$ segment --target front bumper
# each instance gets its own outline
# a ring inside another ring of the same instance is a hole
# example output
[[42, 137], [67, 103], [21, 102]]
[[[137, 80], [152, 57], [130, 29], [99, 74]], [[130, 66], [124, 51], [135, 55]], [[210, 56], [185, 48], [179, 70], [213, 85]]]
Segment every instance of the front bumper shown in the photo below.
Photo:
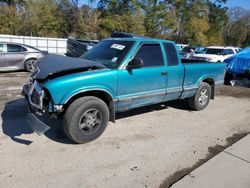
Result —
[[51, 128], [48, 126], [42, 121], [38, 118], [40, 116], [41, 118], [43, 114], [41, 110], [36, 107], [38, 106], [34, 106], [30, 99], [31, 87], [31, 86], [27, 84], [28, 85], [24, 85], [22, 92], [22, 93], [25, 97], [28, 103], [28, 112], [26, 118], [27, 124], [31, 127], [33, 131], [39, 135], [39, 136], [43, 134]]

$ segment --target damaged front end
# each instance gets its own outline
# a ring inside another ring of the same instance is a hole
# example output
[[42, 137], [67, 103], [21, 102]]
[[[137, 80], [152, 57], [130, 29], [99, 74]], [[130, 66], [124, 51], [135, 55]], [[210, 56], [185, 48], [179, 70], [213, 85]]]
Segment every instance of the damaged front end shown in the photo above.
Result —
[[51, 128], [42, 121], [41, 122], [40, 118], [49, 111], [49, 100], [48, 95], [45, 90], [41, 87], [37, 81], [35, 81], [32, 83], [24, 85], [22, 93], [25, 97], [28, 103], [28, 113], [26, 119], [27, 117], [27, 123], [38, 135], [42, 135], [43, 134]]
[[72, 58], [56, 55], [47, 55], [38, 60], [37, 65], [38, 63], [37, 71], [31, 75], [30, 80], [28, 84], [24, 85], [22, 94], [24, 95], [28, 102], [29, 110], [27, 117], [27, 122], [30, 127], [39, 135], [44, 134], [50, 127], [40, 120], [43, 116], [47, 114], [51, 117], [57, 117], [62, 114], [63, 110], [63, 104], [55, 104], [53, 99], [50, 94], [50, 92], [55, 95], [56, 92], [63, 92], [61, 91], [50, 91], [42, 84], [47, 84], [53, 80], [60, 77], [66, 76], [72, 74], [83, 72], [87, 72], [92, 71], [98, 69], [105, 69], [106, 67], [100, 63], [93, 61], [77, 58]]

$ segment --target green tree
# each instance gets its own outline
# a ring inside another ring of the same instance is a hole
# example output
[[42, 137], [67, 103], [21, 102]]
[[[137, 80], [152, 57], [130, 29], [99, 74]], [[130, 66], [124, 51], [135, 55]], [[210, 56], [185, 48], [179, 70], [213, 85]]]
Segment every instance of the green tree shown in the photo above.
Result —
[[74, 32], [75, 34], [77, 18], [78, 14], [78, 7], [75, 7], [73, 3], [69, 0], [61, 0], [57, 2], [58, 8], [61, 16], [62, 22], [60, 26], [60, 29], [63, 34], [63, 36], [68, 36], [73, 34]]
[[99, 39], [100, 35], [100, 28], [99, 30], [100, 21], [99, 17], [100, 15], [100, 11], [96, 9], [94, 9], [88, 6], [82, 6], [81, 9], [81, 16], [82, 16], [85, 27], [84, 33], [85, 31], [86, 35], [86, 38], [91, 39]]
[[166, 7], [172, 12], [169, 14], [173, 15], [174, 19], [173, 30], [171, 36], [171, 38], [177, 42], [182, 43], [194, 44], [199, 45], [206, 45], [208, 41], [206, 34], [209, 28], [208, 17], [208, 9], [207, 2], [203, 0], [191, 0], [193, 1], [185, 0], [166, 0]]
[[[114, 0], [110, 0], [110, 1], [100, 1], [99, 3], [99, 8], [102, 12], [100, 18], [100, 35], [101, 37], [105, 37], [110, 36], [112, 32], [117, 31], [129, 32], [131, 33], [144, 34], [144, 17], [141, 11], [137, 5], [131, 0], [123, 0], [125, 1], [120, 0], [118, 1]], [[101, 8], [100, 6], [100, 2], [101, 2]]]
[[62, 33], [60, 29], [60, 26], [62, 22], [61, 16], [59, 10], [58, 12], [58, 7], [55, 1], [47, 0], [40, 1], [36, 0], [27, 0], [24, 6], [24, 10], [25, 10], [23, 15], [21, 15], [23, 21], [22, 26], [22, 33], [25, 35], [41, 36], [54, 37], [61, 37]]
[[192, 10], [186, 16], [186, 18], [183, 29], [184, 29], [185, 36], [187, 43], [194, 45], [207, 45], [208, 41], [207, 35], [206, 34], [209, 28], [208, 9], [207, 5], [204, 1], [200, 0], [195, 0], [188, 4], [188, 10]]
[[226, 0], [89, 0], [89, 2], [98, 2], [98, 7], [94, 8], [87, 5], [80, 5], [78, 0], [3, 0], [0, 4], [0, 33], [9, 34], [57, 37], [65, 37], [72, 36], [89, 39], [97, 39], [110, 36], [113, 31], [121, 31], [135, 33], [148, 36], [173, 40], [177, 42], [199, 45], [223, 45], [224, 43], [228, 45], [249, 45], [250, 36], [249, 25], [249, 11], [245, 11], [238, 9], [228, 11], [225, 5]]
[[216, 1], [214, 2], [208, 1], [209, 13], [209, 25], [210, 25], [209, 29], [207, 33], [208, 41], [209, 39], [209, 44], [214, 45], [224, 45], [224, 42], [223, 31], [225, 27], [228, 22], [227, 7], [224, 7], [224, 3], [226, 3], [226, 1], [220, 2]]
[[229, 21], [225, 28], [224, 34], [225, 38], [225, 41], [226, 45], [235, 46], [245, 46], [249, 45], [248, 39], [249, 35], [250, 27], [250, 21], [249, 23], [250, 17], [250, 11], [240, 8], [233, 8], [228, 11], [229, 19]]
[[0, 33], [5, 34], [11, 34], [15, 35], [20, 33], [21, 28], [22, 24], [21, 13], [22, 15], [22, 10], [17, 11], [17, 8], [15, 4], [10, 4], [12, 5], [8, 5], [0, 6]]

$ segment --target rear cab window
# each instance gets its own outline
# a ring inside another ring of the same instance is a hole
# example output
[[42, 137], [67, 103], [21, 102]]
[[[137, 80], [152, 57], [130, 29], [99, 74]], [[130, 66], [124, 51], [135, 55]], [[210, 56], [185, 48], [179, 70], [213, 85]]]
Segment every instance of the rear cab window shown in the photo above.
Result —
[[164, 64], [164, 62], [161, 47], [159, 43], [142, 43], [137, 52], [136, 53], [135, 58], [140, 58], [143, 60], [144, 66], [142, 67], [154, 67], [163, 66]]
[[167, 65], [170, 66], [175, 66], [179, 65], [179, 58], [177, 52], [177, 51], [174, 44], [169, 42], [164, 42], [162, 43], [163, 45], [165, 50], [167, 61]]

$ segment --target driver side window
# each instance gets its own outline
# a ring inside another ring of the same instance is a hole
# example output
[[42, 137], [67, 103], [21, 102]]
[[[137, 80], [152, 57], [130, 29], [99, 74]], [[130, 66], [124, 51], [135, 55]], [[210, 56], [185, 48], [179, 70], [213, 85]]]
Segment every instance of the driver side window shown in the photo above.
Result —
[[162, 52], [160, 45], [161, 44], [143, 44], [137, 52], [134, 58], [140, 58], [143, 60], [144, 66], [142, 67], [155, 67], [164, 65], [163, 57]]

